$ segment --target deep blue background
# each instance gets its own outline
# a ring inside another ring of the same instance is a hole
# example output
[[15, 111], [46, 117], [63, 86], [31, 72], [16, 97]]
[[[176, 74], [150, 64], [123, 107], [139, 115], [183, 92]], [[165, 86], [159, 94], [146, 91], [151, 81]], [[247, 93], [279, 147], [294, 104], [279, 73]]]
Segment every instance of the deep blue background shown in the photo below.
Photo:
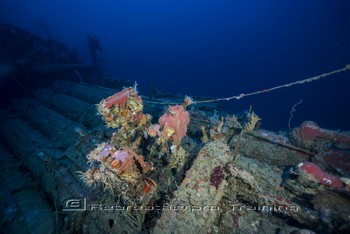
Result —
[[[346, 0], [235, 0], [137, 0], [73, 0], [1, 0], [0, 5], [0, 23], [10, 23], [28, 30], [42, 37], [47, 38], [43, 25], [46, 25], [53, 39], [78, 49], [79, 53], [89, 61], [86, 37], [90, 32], [99, 38], [103, 49], [102, 57], [105, 61], [103, 68], [105, 74], [138, 82], [142, 94], [148, 94], [151, 81], [156, 83], [159, 87], [176, 94], [222, 97], [231, 96], [267, 88], [331, 71], [342, 67], [350, 61], [350, 1]], [[233, 112], [238, 112], [248, 109], [250, 105], [262, 119], [262, 127], [271, 130], [287, 130], [290, 108], [302, 98], [304, 102], [297, 107], [292, 123], [293, 127], [305, 120], [313, 120], [323, 127], [335, 129], [350, 130], [350, 111], [349, 106], [350, 70], [348, 72], [303, 85], [279, 90], [275, 92], [222, 103], [219, 106]]]

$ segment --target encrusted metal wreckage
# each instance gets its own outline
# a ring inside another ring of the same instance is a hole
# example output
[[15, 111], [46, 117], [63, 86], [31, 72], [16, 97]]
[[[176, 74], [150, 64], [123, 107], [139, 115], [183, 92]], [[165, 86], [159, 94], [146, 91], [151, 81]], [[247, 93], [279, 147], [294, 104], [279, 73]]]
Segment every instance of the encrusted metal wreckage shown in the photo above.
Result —
[[254, 112], [234, 115], [215, 111], [209, 104], [191, 105], [191, 98], [186, 98], [182, 105], [173, 105], [162, 108], [150, 98], [140, 96], [134, 86], [118, 91], [102, 87], [61, 81], [36, 93], [32, 98], [25, 98], [14, 101], [12, 107], [1, 114], [1, 140], [7, 143], [0, 146], [2, 156], [2, 225], [7, 232], [54, 233], [241, 233], [308, 233], [324, 231], [345, 233], [350, 231], [350, 133], [323, 129], [313, 122], [308, 121], [295, 128], [288, 134], [279, 134], [259, 128], [261, 120]]

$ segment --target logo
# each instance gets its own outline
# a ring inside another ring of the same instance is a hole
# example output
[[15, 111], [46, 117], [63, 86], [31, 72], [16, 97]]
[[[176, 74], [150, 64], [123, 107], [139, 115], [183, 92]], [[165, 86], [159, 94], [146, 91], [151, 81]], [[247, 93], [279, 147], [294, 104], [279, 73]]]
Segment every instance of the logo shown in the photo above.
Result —
[[[62, 211], [76, 212], [87, 211], [127, 211], [131, 210], [140, 211], [156, 211], [163, 210], [184, 211], [197, 212], [209, 210], [214, 212], [219, 211], [222, 207], [215, 205], [205, 205], [201, 206], [197, 205], [177, 205], [171, 206], [167, 205], [161, 206], [155, 205], [157, 206], [123, 206], [116, 204], [104, 204], [99, 202], [95, 202], [87, 204], [87, 198], [73, 198], [64, 200], [62, 207], [63, 207]], [[252, 206], [240, 204], [236, 204], [229, 201], [224, 207], [230, 206], [233, 211], [237, 211], [239, 210], [269, 212], [267, 213], [275, 212], [282, 213], [299, 212], [300, 208], [296, 205], [289, 205], [291, 206], [283, 205], [262, 205]]]
[[76, 199], [69, 199], [64, 201], [63, 204], [63, 211], [86, 211], [87, 204], [86, 203], [86, 198], [78, 198]]

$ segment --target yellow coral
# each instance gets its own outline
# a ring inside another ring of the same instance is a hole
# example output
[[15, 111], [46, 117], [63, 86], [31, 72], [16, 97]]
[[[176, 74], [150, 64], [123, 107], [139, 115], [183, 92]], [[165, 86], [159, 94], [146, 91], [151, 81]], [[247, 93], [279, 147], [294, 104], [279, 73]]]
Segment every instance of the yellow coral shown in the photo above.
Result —
[[165, 137], [163, 138], [167, 140], [174, 135], [175, 131], [173, 128], [169, 127], [165, 127], [165, 128], [162, 132], [162, 136]]
[[202, 125], [201, 128], [202, 134], [203, 136], [202, 135], [201, 140], [203, 143], [207, 143], [209, 140], [207, 132], [205, 126]]
[[251, 112], [250, 116], [250, 120], [249, 121], [246, 125], [245, 130], [246, 131], [248, 132], [253, 130], [256, 126], [257, 122], [261, 120], [254, 112]]

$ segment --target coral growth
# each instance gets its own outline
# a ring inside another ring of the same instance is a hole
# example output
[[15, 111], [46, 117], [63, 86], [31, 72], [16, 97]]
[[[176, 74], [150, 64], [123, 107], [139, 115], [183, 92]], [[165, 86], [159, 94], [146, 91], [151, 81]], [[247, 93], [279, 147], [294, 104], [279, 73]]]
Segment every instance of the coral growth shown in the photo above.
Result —
[[153, 163], [145, 160], [140, 154], [142, 141], [147, 134], [149, 127], [151, 116], [146, 114], [142, 113], [143, 106], [141, 97], [139, 96], [134, 88], [127, 88], [122, 91], [111, 96], [101, 101], [98, 105], [98, 110], [104, 119], [107, 126], [118, 129], [114, 133], [109, 143], [104, 142], [99, 145], [87, 155], [88, 162], [93, 167], [81, 175], [83, 181], [90, 185], [102, 184], [104, 188], [114, 192], [118, 192], [125, 198], [135, 201], [143, 197], [145, 193], [144, 188], [144, 183], [151, 187], [155, 187], [156, 182], [147, 176], [153, 169]]
[[128, 100], [131, 95], [138, 95], [134, 92], [136, 91], [132, 88], [128, 88], [123, 90], [122, 91], [111, 96], [106, 99], [103, 100], [104, 105], [106, 108], [110, 108], [114, 105], [124, 105], [126, 104]]
[[[190, 121], [189, 114], [182, 105], [177, 105], [173, 106], [170, 106], [165, 114], [162, 115], [159, 119], [159, 125], [155, 125], [149, 130], [149, 134], [160, 136], [157, 141], [161, 148], [161, 153], [170, 153], [171, 157], [170, 164], [172, 168], [178, 168], [182, 166], [185, 158], [186, 152], [181, 146], [181, 142], [187, 132], [187, 128]], [[171, 144], [169, 148], [169, 143]]]
[[305, 148], [313, 150], [320, 151], [326, 148], [332, 147], [333, 146], [339, 149], [345, 149], [350, 150], [350, 134], [346, 132], [341, 132], [324, 129], [318, 126], [315, 122], [310, 121], [306, 121], [301, 124], [301, 126], [293, 129], [291, 135], [291, 139], [295, 145]]
[[137, 162], [140, 167], [139, 172], [142, 173], [146, 173], [153, 169], [153, 167], [152, 163], [146, 162], [145, 162], [143, 157], [137, 154], [129, 148], [127, 147], [123, 147], [122, 149], [124, 154], [128, 154], [127, 155], [124, 161], [122, 161], [122, 163], [119, 169], [119, 173], [122, 174], [126, 172], [128, 172], [132, 169], [137, 170], [136, 163]]
[[149, 172], [152, 168], [152, 163], [145, 162], [143, 157], [135, 153], [134, 151], [127, 147], [124, 147], [119, 150], [112, 146], [106, 143], [102, 143], [94, 150], [90, 152], [90, 153], [87, 157], [90, 163], [97, 162], [99, 163], [112, 172], [120, 177], [120, 179], [129, 182], [134, 182], [141, 178], [142, 174]]
[[[234, 115], [228, 115], [225, 117], [221, 116], [221, 118], [215, 113], [214, 115], [209, 118], [208, 119], [208, 125], [206, 126], [202, 125], [198, 126], [200, 129], [202, 134], [201, 141], [206, 144], [209, 140], [219, 140], [226, 141], [232, 138], [233, 134], [235, 133], [237, 129], [242, 129], [237, 117]], [[205, 120], [195, 119], [197, 121], [206, 122]]]
[[134, 88], [127, 88], [122, 91], [115, 94], [107, 98], [102, 100], [98, 105], [98, 110], [104, 119], [108, 127], [116, 128], [127, 125], [134, 122], [140, 121], [144, 117], [140, 113], [143, 108], [142, 100], [140, 96], [139, 96]]
[[327, 153], [324, 157], [324, 159], [328, 166], [332, 168], [344, 176], [350, 177], [350, 152], [345, 150], [334, 150], [327, 152]]
[[305, 162], [298, 165], [298, 166], [302, 173], [304, 172], [306, 173], [320, 183], [325, 185], [329, 187], [339, 188], [343, 188], [344, 186], [339, 177], [333, 175], [323, 171], [315, 164], [310, 162]]
[[218, 187], [221, 183], [224, 178], [224, 176], [223, 167], [219, 166], [215, 167], [211, 172], [210, 177], [210, 184], [216, 187], [217, 190]]
[[94, 167], [82, 174], [82, 178], [88, 185], [103, 184], [105, 188], [111, 190], [112, 192], [117, 191], [130, 199], [141, 198], [142, 202], [146, 202], [150, 200], [150, 195], [157, 188], [157, 184], [154, 180], [150, 178], [153, 167], [153, 163], [145, 159], [141, 154], [146, 153], [150, 159], [155, 153], [159, 155], [159, 146], [163, 155], [166, 154], [171, 155], [169, 165], [170, 168], [174, 168], [184, 164], [186, 152], [181, 146], [181, 141], [186, 134], [189, 121], [189, 114], [184, 108], [192, 102], [190, 98], [186, 98], [184, 105], [178, 105], [169, 107], [168, 111], [159, 119], [159, 124], [151, 124], [152, 115], [142, 113], [143, 105], [142, 100], [134, 88], [127, 88], [101, 101], [98, 105], [98, 110], [104, 119], [107, 126], [116, 129], [109, 143], [101, 143], [87, 155], [88, 162]]
[[316, 194], [312, 200], [312, 202], [315, 208], [320, 214], [321, 219], [320, 221], [333, 229], [336, 228], [341, 231], [338, 233], [347, 233], [350, 229], [349, 216], [350, 218], [350, 202], [348, 198], [336, 193], [329, 191], [322, 191]]
[[153, 124], [155, 125], [151, 125], [148, 130], [148, 135], [152, 137], [156, 137], [156, 136], [160, 137], [161, 136], [160, 127], [158, 124]]
[[307, 121], [302, 123], [300, 131], [301, 137], [306, 141], [311, 141], [317, 138], [328, 140], [332, 140], [332, 134], [329, 132], [325, 130], [320, 128], [316, 123], [311, 121]]
[[162, 130], [161, 133], [162, 138], [166, 140], [170, 140], [176, 144], [180, 144], [182, 139], [186, 134], [188, 125], [190, 120], [189, 119], [189, 113], [185, 110], [183, 106], [179, 105], [175, 105], [177, 106], [171, 106], [167, 109], [169, 110], [159, 118], [159, 124]]
[[258, 117], [254, 112], [250, 112], [249, 118], [249, 122], [247, 123], [245, 127], [245, 131], [249, 132], [250, 131], [254, 130], [254, 129], [256, 126], [259, 120], [260, 122], [261, 118]]

